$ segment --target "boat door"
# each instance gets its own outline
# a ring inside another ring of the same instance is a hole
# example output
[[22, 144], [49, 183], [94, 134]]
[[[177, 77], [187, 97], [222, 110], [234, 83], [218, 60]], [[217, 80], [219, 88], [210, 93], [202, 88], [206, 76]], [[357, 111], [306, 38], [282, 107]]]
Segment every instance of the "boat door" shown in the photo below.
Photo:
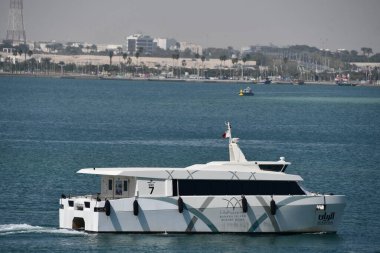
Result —
[[130, 188], [129, 183], [129, 179], [125, 177], [121, 177], [117, 176], [118, 177], [110, 176], [103, 176], [102, 179], [102, 187], [101, 191], [102, 195], [108, 198], [117, 198], [128, 197], [129, 189]]
[[102, 185], [101, 194], [105, 197], [110, 198], [114, 198], [114, 180], [115, 182], [114, 177], [110, 176], [103, 176], [102, 179]]

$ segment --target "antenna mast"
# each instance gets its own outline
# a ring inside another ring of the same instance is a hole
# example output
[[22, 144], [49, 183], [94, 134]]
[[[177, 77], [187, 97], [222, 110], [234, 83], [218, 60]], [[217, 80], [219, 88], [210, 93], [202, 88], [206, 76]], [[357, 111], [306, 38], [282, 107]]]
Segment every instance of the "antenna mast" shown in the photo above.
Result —
[[10, 0], [10, 6], [8, 20], [8, 28], [6, 38], [6, 40], [11, 42], [13, 46], [14, 45], [25, 44], [26, 42], [26, 36], [24, 28], [23, 19], [23, 0]]

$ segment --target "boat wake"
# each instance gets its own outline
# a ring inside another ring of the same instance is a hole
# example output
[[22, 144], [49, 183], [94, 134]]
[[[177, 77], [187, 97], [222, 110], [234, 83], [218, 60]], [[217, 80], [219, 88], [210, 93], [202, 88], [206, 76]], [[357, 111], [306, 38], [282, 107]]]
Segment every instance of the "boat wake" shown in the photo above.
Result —
[[79, 235], [85, 235], [88, 234], [82, 231], [78, 231], [65, 229], [61, 229], [50, 227], [33, 226], [28, 224], [3, 224], [5, 225], [0, 225], [0, 236], [19, 234], [34, 233], [39, 233], [58, 234]]

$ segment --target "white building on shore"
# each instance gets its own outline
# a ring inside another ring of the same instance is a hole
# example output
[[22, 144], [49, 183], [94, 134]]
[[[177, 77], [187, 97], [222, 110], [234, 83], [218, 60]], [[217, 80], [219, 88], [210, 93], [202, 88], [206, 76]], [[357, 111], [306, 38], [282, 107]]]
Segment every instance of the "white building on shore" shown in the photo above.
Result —
[[180, 51], [182, 51], [182, 52], [186, 50], [187, 49], [188, 49], [193, 53], [199, 53], [197, 54], [202, 55], [202, 46], [199, 45], [191, 42], [180, 42]]
[[117, 53], [122, 50], [122, 45], [112, 44], [97, 44], [96, 47], [97, 45], [97, 50], [98, 52], [107, 51], [114, 51], [112, 52]]
[[128, 54], [134, 54], [141, 48], [142, 50], [142, 54], [146, 55], [150, 55], [154, 52], [157, 45], [154, 41], [155, 40], [148, 35], [136, 34], [135, 34], [126, 37], [126, 47]]
[[155, 38], [154, 41], [156, 43], [157, 47], [162, 49], [165, 50], [175, 50], [178, 42], [174, 39], [164, 38]]

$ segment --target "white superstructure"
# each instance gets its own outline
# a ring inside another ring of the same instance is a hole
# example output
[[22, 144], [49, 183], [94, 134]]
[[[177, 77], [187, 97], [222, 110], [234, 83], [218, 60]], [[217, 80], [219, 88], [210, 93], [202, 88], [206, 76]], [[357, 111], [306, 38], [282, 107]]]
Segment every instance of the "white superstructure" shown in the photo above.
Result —
[[60, 228], [77, 229], [94, 232], [183, 232], [192, 233], [201, 232], [284, 233], [307, 232], [336, 232], [342, 216], [345, 205], [345, 196], [339, 195], [310, 193], [298, 185], [303, 180], [300, 176], [284, 173], [289, 164], [282, 156], [278, 162], [247, 161], [237, 143], [238, 138], [231, 138], [231, 127], [227, 122], [227, 130], [224, 136], [229, 139], [230, 161], [218, 161], [205, 164], [197, 164], [184, 168], [96, 168], [80, 169], [78, 173], [101, 175], [101, 188], [99, 194], [83, 196], [69, 197], [62, 195], [60, 202], [59, 218]]

